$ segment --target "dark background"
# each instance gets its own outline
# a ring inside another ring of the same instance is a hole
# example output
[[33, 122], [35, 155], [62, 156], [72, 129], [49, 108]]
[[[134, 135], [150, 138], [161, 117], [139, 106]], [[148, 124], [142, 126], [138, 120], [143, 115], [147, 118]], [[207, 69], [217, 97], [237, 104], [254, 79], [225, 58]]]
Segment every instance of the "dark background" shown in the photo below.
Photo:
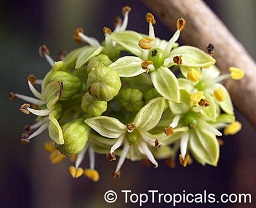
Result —
[[[139, 0], [39, 0], [35, 1], [29, 0], [0, 0], [0, 68], [1, 72], [0, 81], [0, 106], [1, 112], [0, 135], [0, 207], [29, 208], [110, 207], [136, 207], [140, 205], [124, 204], [124, 195], [121, 190], [130, 189], [135, 193], [141, 193], [156, 189], [163, 193], [189, 193], [201, 193], [205, 190], [218, 196], [223, 193], [252, 193], [253, 203], [245, 205], [239, 204], [214, 205], [210, 204], [189, 204], [177, 206], [184, 208], [216, 207], [235, 208], [245, 207], [250, 208], [256, 206], [256, 140], [255, 136], [256, 130], [237, 112], [237, 118], [243, 123], [243, 128], [237, 135], [223, 138], [225, 143], [221, 150], [221, 155], [218, 167], [202, 166], [196, 163], [186, 168], [178, 166], [174, 169], [167, 167], [164, 161], [160, 161], [159, 168], [147, 167], [138, 162], [126, 161], [122, 169], [122, 177], [118, 180], [112, 178], [111, 174], [117, 164], [106, 161], [105, 155], [96, 155], [96, 169], [99, 170], [101, 178], [99, 182], [95, 183], [82, 176], [74, 181], [67, 170], [71, 162], [67, 161], [53, 166], [48, 159], [49, 155], [43, 148], [44, 144], [48, 139], [47, 133], [36, 138], [28, 145], [20, 145], [20, 138], [22, 127], [34, 122], [35, 116], [21, 114], [18, 109], [22, 101], [9, 102], [8, 97], [8, 92], [13, 91], [31, 95], [26, 82], [28, 74], [34, 73], [37, 77], [42, 78], [50, 68], [47, 62], [38, 56], [38, 47], [42, 44], [46, 44], [49, 48], [54, 59], [60, 50], [71, 50], [78, 46], [72, 39], [74, 28], [82, 26], [86, 34], [95, 37], [99, 40], [103, 39], [102, 28], [105, 26], [113, 28], [113, 17], [121, 14], [121, 8], [126, 5], [133, 7], [130, 14], [128, 28], [140, 32], [147, 33], [148, 27], [144, 19], [145, 13], [149, 11]], [[247, 49], [255, 60], [256, 54], [256, 42], [255, 15], [256, 2], [252, 0], [241, 1], [237, 0], [213, 1], [207, 0], [209, 5], [218, 15], [237, 38]], [[155, 31], [158, 37], [168, 39], [172, 36], [173, 32], [168, 30], [156, 17], [157, 22]], [[105, 192], [110, 189], [116, 191], [119, 195], [119, 200], [113, 204], [107, 204], [103, 198]], [[148, 204], [142, 207], [173, 207], [170, 205]], [[87, 156], [82, 167], [88, 167]]]

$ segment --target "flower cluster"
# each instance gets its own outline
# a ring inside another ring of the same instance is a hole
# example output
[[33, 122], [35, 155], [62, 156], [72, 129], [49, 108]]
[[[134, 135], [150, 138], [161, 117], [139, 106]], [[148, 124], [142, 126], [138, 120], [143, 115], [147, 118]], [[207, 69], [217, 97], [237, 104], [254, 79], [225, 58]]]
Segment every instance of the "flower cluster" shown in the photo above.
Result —
[[[40, 47], [39, 54], [49, 62], [51, 69], [41, 81], [33, 75], [28, 76], [28, 85], [34, 97], [30, 97], [16, 93], [10, 93], [10, 99], [19, 98], [27, 102], [20, 106], [20, 111], [26, 114], [32, 113], [37, 116], [36, 123], [30, 126], [26, 126], [20, 142], [27, 144], [46, 129], [52, 142], [45, 143], [45, 149], [50, 152], [50, 159], [52, 163], [57, 163], [68, 157], [74, 162], [74, 166], [70, 166], [69, 171], [74, 178], [85, 175], [94, 181], [99, 181], [99, 174], [95, 167], [95, 153], [104, 154], [109, 161], [114, 161], [119, 157], [113, 176], [117, 179], [121, 174], [121, 168], [126, 158], [134, 161], [148, 159], [156, 168], [158, 164], [157, 159], [168, 159], [171, 166], [175, 165], [176, 158], [178, 154], [180, 164], [185, 167], [192, 162], [192, 158], [203, 165], [207, 164], [216, 166], [218, 162], [222, 128], [225, 135], [234, 134], [241, 129], [241, 124], [235, 120], [233, 106], [228, 92], [221, 82], [230, 77], [237, 80], [243, 78], [243, 70], [234, 67], [230, 67], [230, 74], [221, 75], [215, 64], [213, 44], [209, 44], [206, 51], [190, 46], [179, 46], [177, 41], [186, 23], [185, 19], [181, 18], [177, 20], [177, 30], [169, 41], [162, 40], [156, 37], [154, 29], [155, 19], [151, 13], [146, 13], [146, 21], [149, 26], [149, 34], [143, 34], [130, 30], [126, 30], [128, 22], [128, 15], [131, 9], [127, 5], [123, 10], [123, 21], [118, 17], [115, 28], [112, 32], [108, 27], [102, 28], [106, 39], [101, 43], [95, 39], [84, 34], [82, 28], [77, 28], [74, 33], [74, 39], [78, 42], [87, 44], [72, 51], [65, 56], [61, 55], [59, 60], [55, 62], [50, 56], [48, 48], [44, 45]], [[88, 169], [81, 168], [81, 164], [88, 149], [90, 164]]]

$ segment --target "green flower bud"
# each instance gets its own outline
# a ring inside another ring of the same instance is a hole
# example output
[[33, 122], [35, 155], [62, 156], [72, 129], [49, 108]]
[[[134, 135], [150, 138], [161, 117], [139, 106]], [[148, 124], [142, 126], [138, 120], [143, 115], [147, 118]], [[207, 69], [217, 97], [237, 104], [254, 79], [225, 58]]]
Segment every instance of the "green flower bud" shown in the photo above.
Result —
[[144, 98], [146, 102], [146, 103], [150, 101], [150, 100], [154, 98], [162, 96], [157, 92], [158, 91], [154, 88], [152, 88], [148, 90], [144, 93]]
[[88, 90], [89, 93], [96, 98], [103, 101], [108, 101], [114, 98], [118, 93], [121, 87], [121, 83], [118, 72], [108, 67], [99, 67], [94, 70], [93, 70], [89, 73], [87, 82]]
[[144, 105], [143, 98], [143, 94], [140, 90], [136, 89], [133, 89], [129, 88], [121, 91], [119, 95], [119, 101], [121, 106], [127, 111], [136, 111], [140, 110], [143, 106]]
[[83, 119], [77, 119], [70, 122], [69, 122], [62, 126], [63, 137], [64, 139], [64, 144], [60, 145], [56, 144], [56, 149], [57, 149], [63, 154], [67, 155], [67, 156], [75, 154], [77, 154], [82, 151], [85, 146], [88, 139], [89, 134], [90, 130], [90, 127], [85, 123]]
[[58, 93], [55, 95], [59, 97], [59, 100], [66, 100], [70, 99], [70, 98], [81, 90], [82, 86], [81, 82], [80, 82], [79, 78], [69, 73], [61, 71], [53, 71], [47, 76], [47, 80], [48, 84], [44, 83], [43, 93], [47, 98], [51, 93], [52, 95], [52, 91], [51, 87], [47, 86], [47, 85], [51, 83], [55, 83], [55, 90], [58, 89]]
[[96, 68], [100, 67], [109, 66], [112, 62], [107, 55], [101, 54], [95, 57], [92, 57], [89, 61], [87, 67], [87, 72], [89, 73], [90, 71], [95, 69]]
[[86, 93], [82, 98], [81, 106], [82, 110], [89, 114], [89, 115], [94, 116], [99, 116], [104, 112], [107, 110], [107, 102], [105, 101], [100, 101], [96, 99], [96, 98], [92, 96], [88, 93]]

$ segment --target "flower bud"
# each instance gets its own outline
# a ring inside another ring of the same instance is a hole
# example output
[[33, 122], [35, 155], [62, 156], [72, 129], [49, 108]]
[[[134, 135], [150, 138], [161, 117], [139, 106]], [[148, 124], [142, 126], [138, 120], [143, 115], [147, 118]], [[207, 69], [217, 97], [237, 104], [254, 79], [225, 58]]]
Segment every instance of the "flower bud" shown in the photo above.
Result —
[[150, 101], [150, 100], [154, 98], [162, 96], [157, 92], [158, 91], [154, 88], [150, 88], [152, 89], [147, 90], [144, 95], [144, 100], [145, 98], [146, 103]]
[[69, 122], [62, 126], [63, 137], [64, 139], [64, 144], [60, 145], [56, 144], [56, 149], [57, 149], [63, 154], [68, 156], [71, 155], [77, 154], [82, 151], [87, 142], [90, 130], [90, 127], [85, 123], [83, 119], [77, 119], [70, 122]]
[[108, 101], [114, 98], [118, 93], [121, 87], [121, 83], [118, 72], [108, 67], [98, 67], [91, 71], [88, 76], [87, 82], [88, 90], [89, 94], [96, 98], [96, 99], [104, 101]]
[[127, 111], [136, 111], [140, 110], [143, 106], [144, 105], [143, 98], [143, 94], [140, 90], [136, 89], [129, 88], [121, 91], [119, 95], [119, 101], [122, 107]]
[[59, 99], [60, 100], [66, 100], [70, 99], [70, 98], [81, 90], [82, 86], [81, 82], [80, 82], [79, 78], [69, 73], [61, 71], [52, 71], [47, 78], [48, 83], [45, 86], [43, 94], [47, 97], [51, 94], [52, 90], [48, 85], [55, 82], [56, 83], [58, 83], [59, 87], [57, 86], [58, 87], [60, 92], [58, 93]]
[[87, 72], [89, 73], [90, 71], [95, 69], [96, 68], [100, 67], [109, 66], [112, 62], [107, 55], [101, 54], [100, 55], [93, 57], [89, 60], [87, 67]]
[[107, 110], [107, 102], [105, 101], [100, 101], [96, 99], [96, 98], [92, 96], [88, 93], [86, 93], [82, 98], [81, 106], [82, 110], [89, 114], [89, 115], [94, 116], [99, 116], [104, 112]]

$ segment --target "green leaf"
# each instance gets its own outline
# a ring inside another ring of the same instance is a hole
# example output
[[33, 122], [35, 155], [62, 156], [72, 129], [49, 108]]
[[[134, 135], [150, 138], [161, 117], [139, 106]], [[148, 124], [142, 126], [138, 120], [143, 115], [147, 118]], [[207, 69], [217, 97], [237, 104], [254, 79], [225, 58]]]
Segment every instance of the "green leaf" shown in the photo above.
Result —
[[116, 61], [110, 65], [108, 66], [111, 68], [117, 71], [118, 72], [120, 77], [133, 77], [141, 74], [145, 72], [145, 70], [141, 68], [141, 64], [143, 60], [141, 58], [132, 56], [127, 56], [120, 58]]
[[190, 93], [192, 93], [193, 89], [194, 91], [195, 85], [190, 80], [183, 78], [179, 78], [178, 81], [180, 88], [181, 89], [183, 89], [189, 92]]
[[195, 132], [191, 132], [191, 136], [189, 142], [189, 148], [194, 158], [199, 162], [203, 164], [207, 163], [208, 164], [215, 166], [217, 166], [217, 164], [219, 156], [219, 145], [216, 138], [214, 134], [205, 132], [205, 131], [196, 129]]
[[208, 54], [201, 50], [195, 47], [189, 46], [180, 46], [180, 47], [173, 49], [170, 54], [168, 58], [165, 62], [168, 66], [169, 67], [177, 64], [173, 62], [173, 58], [176, 56], [182, 56], [182, 66], [197, 67], [202, 67], [207, 68], [211, 66], [216, 62], [214, 58]]
[[161, 118], [162, 114], [164, 110], [165, 103], [165, 99], [161, 97], [159, 97], [153, 99], [140, 110], [137, 114], [134, 120], [135, 126], [141, 131], [148, 131], [154, 128], [158, 123]]
[[103, 49], [103, 47], [99, 46], [101, 47], [89, 47], [85, 49], [84, 50], [78, 57], [77, 59], [75, 68], [78, 69], [80, 68], [89, 61], [89, 59], [100, 54]]
[[64, 142], [63, 133], [58, 121], [57, 121], [56, 117], [56, 113], [57, 112], [53, 111], [49, 114], [49, 119], [50, 121], [48, 129], [50, 138], [57, 144], [61, 145], [65, 143]]
[[174, 74], [166, 67], [161, 67], [150, 73], [150, 74], [152, 82], [154, 86], [158, 92], [160, 94], [165, 98], [172, 101], [179, 103], [180, 102], [180, 98], [179, 87], [178, 81]]
[[143, 53], [143, 51], [138, 45], [139, 41], [144, 37], [142, 35], [136, 32], [132, 31], [117, 31], [119, 32], [114, 32], [110, 34], [110, 38], [117, 43], [126, 49], [126, 50], [139, 57], [141, 57]]
[[100, 117], [95, 117], [87, 119], [85, 121], [89, 126], [101, 135], [108, 138], [117, 138], [121, 136], [121, 134], [125, 133], [127, 128], [126, 125], [122, 124], [118, 119], [110, 117], [104, 116], [98, 116]]
[[190, 99], [190, 95], [187, 91], [182, 89], [181, 91], [180, 89], [180, 94], [181, 102], [179, 103], [175, 103], [170, 101], [169, 104], [170, 109], [172, 112], [172, 113], [176, 115], [185, 113], [189, 111], [191, 109], [192, 105]]
[[215, 100], [212, 96], [206, 93], [205, 95], [206, 99], [206, 100], [210, 102], [210, 106], [206, 107], [205, 107], [200, 111], [202, 115], [203, 115], [207, 118], [205, 120], [215, 121], [217, 118], [219, 114], [219, 110]]

